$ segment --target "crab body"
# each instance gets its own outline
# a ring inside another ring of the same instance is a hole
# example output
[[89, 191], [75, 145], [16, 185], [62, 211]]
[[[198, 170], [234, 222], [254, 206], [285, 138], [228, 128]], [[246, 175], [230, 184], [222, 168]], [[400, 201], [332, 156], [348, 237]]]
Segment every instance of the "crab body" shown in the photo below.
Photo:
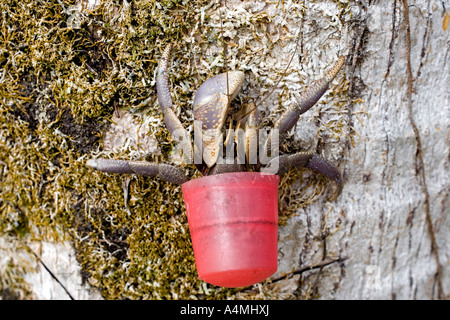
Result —
[[[171, 46], [169, 45], [164, 51], [159, 62], [156, 82], [158, 99], [166, 126], [172, 136], [181, 146], [187, 163], [194, 163], [203, 174], [207, 175], [249, 170], [254, 171], [258, 170], [280, 175], [284, 174], [292, 167], [306, 167], [322, 174], [334, 182], [337, 186], [334, 197], [338, 196], [342, 188], [342, 181], [340, 173], [332, 164], [310, 152], [301, 152], [291, 155], [278, 155], [278, 138], [293, 128], [299, 119], [300, 115], [310, 109], [322, 96], [327, 90], [330, 84], [344, 64], [345, 58], [340, 56], [335, 65], [320, 79], [311, 84], [300, 96], [297, 104], [286, 109], [274, 124], [263, 142], [257, 132], [261, 121], [261, 115], [258, 109], [251, 104], [246, 106], [241, 112], [241, 116], [235, 121], [236, 128], [230, 147], [238, 149], [237, 154], [245, 153], [244, 157], [236, 157], [236, 161], [218, 161], [220, 152], [230, 145], [230, 136], [223, 144], [222, 130], [226, 122], [230, 103], [237, 95], [245, 79], [245, 74], [240, 71], [231, 71], [214, 76], [206, 80], [198, 89], [195, 95], [193, 104], [194, 124], [195, 130], [199, 130], [199, 139], [194, 139], [194, 149], [189, 134], [174, 112], [167, 75]], [[144, 161], [131, 161], [104, 159], [88, 160], [87, 165], [101, 171], [117, 173], [136, 174], [147, 176], [158, 176], [166, 181], [181, 184], [189, 180], [178, 168], [167, 164], [155, 164]], [[259, 144], [263, 153], [273, 155], [267, 162], [262, 161], [260, 152], [259, 156], [255, 149]]]

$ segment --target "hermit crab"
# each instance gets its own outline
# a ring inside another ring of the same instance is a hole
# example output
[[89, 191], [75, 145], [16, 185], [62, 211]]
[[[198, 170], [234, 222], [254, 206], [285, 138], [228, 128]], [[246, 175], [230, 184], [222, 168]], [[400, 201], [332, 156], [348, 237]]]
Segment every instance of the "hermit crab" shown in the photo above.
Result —
[[[174, 112], [168, 81], [168, 70], [171, 48], [169, 44], [162, 53], [158, 66], [156, 84], [158, 101], [164, 117], [165, 124], [171, 135], [182, 149], [186, 163], [194, 164], [203, 175], [214, 175], [231, 172], [258, 171], [281, 175], [285, 173], [291, 168], [305, 167], [322, 174], [335, 183], [336, 187], [333, 198], [340, 194], [342, 187], [341, 175], [337, 168], [319, 156], [311, 152], [300, 152], [293, 154], [278, 155], [278, 142], [297, 122], [302, 114], [314, 106], [327, 90], [331, 82], [345, 63], [345, 59], [342, 55], [324, 77], [311, 84], [300, 96], [297, 103], [284, 111], [265, 136], [257, 133], [262, 118], [259, 110], [250, 104], [246, 106], [239, 116], [234, 118], [235, 130], [227, 130], [228, 134], [223, 135], [222, 131], [226, 123], [230, 103], [237, 95], [246, 78], [243, 71], [230, 71], [208, 78], [198, 89], [193, 100], [194, 128], [194, 143], [192, 144], [190, 135]], [[130, 161], [98, 158], [87, 161], [87, 166], [107, 173], [135, 174], [151, 177], [158, 177], [171, 183], [182, 184], [190, 180], [182, 171], [173, 165], [153, 163], [145, 161]]]

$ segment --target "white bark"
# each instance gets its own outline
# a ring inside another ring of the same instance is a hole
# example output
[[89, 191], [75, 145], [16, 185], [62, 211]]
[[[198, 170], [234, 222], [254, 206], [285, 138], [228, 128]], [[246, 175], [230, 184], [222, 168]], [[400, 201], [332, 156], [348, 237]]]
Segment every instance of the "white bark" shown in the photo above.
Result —
[[82, 281], [81, 273], [81, 269], [76, 259], [76, 255], [69, 243], [58, 243], [42, 242], [33, 244], [31, 249], [40, 257], [31, 262], [36, 271], [26, 275], [25, 280], [33, 289], [33, 299], [46, 300], [65, 300], [69, 299], [82, 300], [94, 300], [101, 299], [100, 292]]
[[[370, 116], [362, 126], [354, 119], [355, 130], [359, 133], [354, 147], [349, 146], [343, 164], [345, 183], [342, 195], [334, 205], [329, 219], [343, 219], [343, 223], [339, 230], [327, 239], [327, 256], [338, 257], [349, 256], [347, 261], [326, 268], [317, 285], [321, 298], [354, 299], [417, 299], [448, 298], [450, 293], [449, 262], [449, 236], [450, 222], [446, 208], [449, 204], [448, 194], [449, 124], [449, 30], [444, 30], [444, 3], [436, 1], [409, 1], [411, 32], [411, 54], [412, 72], [414, 79], [412, 99], [412, 116], [408, 110], [408, 86], [406, 29], [403, 2], [378, 2], [368, 7], [367, 29], [363, 54], [353, 76], [360, 78], [365, 85], [362, 98]], [[281, 229], [281, 241], [282, 269], [286, 272], [301, 256], [303, 264], [313, 264], [319, 262], [323, 246], [312, 244], [311, 234], [319, 235], [321, 227], [318, 220], [312, 230], [304, 231], [305, 220], [317, 220], [327, 214], [329, 207], [318, 202], [305, 209], [298, 217], [291, 219], [286, 227]], [[426, 187], [420, 172], [420, 155], [423, 159]], [[412, 121], [417, 125], [419, 136], [415, 135], [412, 126]], [[437, 250], [432, 249], [432, 233], [436, 240]], [[295, 245], [305, 235], [307, 240], [301, 246]], [[432, 220], [432, 232], [427, 221], [427, 214]], [[316, 254], [304, 253], [312, 247]], [[427, 196], [430, 205], [428, 213], [426, 207]], [[295, 232], [302, 236], [290, 239]], [[417, 138], [422, 142], [419, 152]], [[438, 273], [437, 261], [441, 268]]]

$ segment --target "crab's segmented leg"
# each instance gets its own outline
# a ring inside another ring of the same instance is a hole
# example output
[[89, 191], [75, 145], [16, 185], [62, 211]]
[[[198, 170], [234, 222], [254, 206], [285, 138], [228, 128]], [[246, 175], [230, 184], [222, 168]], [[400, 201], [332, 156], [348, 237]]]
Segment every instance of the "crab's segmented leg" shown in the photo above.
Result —
[[300, 168], [305, 167], [322, 174], [329, 179], [335, 182], [337, 187], [336, 190], [331, 198], [333, 200], [338, 197], [341, 192], [343, 187], [341, 174], [340, 174], [339, 170], [330, 163], [317, 155], [310, 152], [301, 152], [291, 155], [282, 155], [270, 161], [264, 170], [266, 172], [282, 175], [286, 173], [291, 168]]
[[168, 109], [172, 109], [172, 100], [170, 95], [170, 91], [168, 81], [168, 77], [167, 72], [171, 49], [171, 43], [165, 49], [162, 54], [158, 64], [156, 83], [158, 97], [158, 101], [162, 110], [164, 111]]
[[322, 174], [329, 179], [335, 182], [337, 187], [335, 191], [330, 200], [334, 200], [339, 196], [342, 191], [343, 185], [341, 174], [337, 168], [327, 161], [317, 155], [313, 155], [309, 161], [305, 166], [306, 167], [314, 171], [318, 172]]
[[298, 104], [297, 108], [300, 110], [300, 114], [304, 113], [312, 107], [322, 96], [327, 90], [329, 88], [329, 84], [331, 83], [345, 63], [345, 56], [340, 56], [335, 64], [328, 72], [324, 77], [316, 81], [310, 86], [307, 89], [300, 97], [298, 100]]
[[165, 181], [181, 185], [189, 180], [187, 176], [182, 173], [178, 168], [167, 164], [157, 164], [144, 161], [132, 161], [109, 159], [91, 159], [87, 161], [86, 165], [97, 170], [109, 173], [128, 174], [136, 174], [148, 177], [159, 177]]
[[244, 165], [240, 164], [215, 164], [211, 169], [208, 174], [210, 175], [214, 175], [218, 174], [236, 172], [241, 172], [245, 171], [245, 169]]
[[[301, 94], [297, 104], [286, 109], [275, 123], [272, 130], [279, 130], [279, 135], [280, 135], [288, 131], [297, 123], [299, 116], [311, 108], [323, 95], [328, 89], [330, 84], [344, 64], [345, 62], [345, 57], [341, 56], [332, 68], [328, 71], [324, 77], [314, 82], [308, 87], [306, 91]], [[269, 146], [271, 133], [265, 145]]]
[[310, 161], [314, 154], [310, 152], [301, 152], [291, 155], [282, 155], [271, 160], [264, 169], [265, 172], [271, 173], [279, 175], [282, 175], [288, 172], [290, 168], [296, 167], [299, 168], [304, 167]]
[[336, 183], [337, 188], [332, 198], [333, 199], [337, 198], [341, 192], [343, 187], [341, 175], [338, 169], [330, 163], [317, 155], [309, 152], [300, 152], [292, 155], [283, 155], [271, 160], [264, 170], [266, 172], [274, 173], [278, 175], [283, 175], [291, 168], [300, 168], [305, 167], [322, 174], [329, 179]]
[[164, 116], [165, 125], [175, 140], [180, 143], [188, 163], [192, 163], [193, 159], [193, 152], [192, 147], [188, 133], [175, 113], [173, 109], [168, 80], [168, 76], [167, 72], [169, 59], [170, 57], [171, 45], [169, 44], [164, 51], [159, 62], [156, 80], [157, 95], [159, 104]]

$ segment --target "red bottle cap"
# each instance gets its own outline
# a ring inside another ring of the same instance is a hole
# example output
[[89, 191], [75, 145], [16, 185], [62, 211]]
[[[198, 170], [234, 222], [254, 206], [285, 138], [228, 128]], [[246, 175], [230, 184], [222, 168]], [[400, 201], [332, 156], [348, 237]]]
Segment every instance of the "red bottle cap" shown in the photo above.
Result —
[[278, 189], [279, 177], [275, 175], [264, 174], [252, 172], [238, 172], [207, 176], [184, 183], [182, 187], [198, 274], [201, 279], [212, 284], [225, 287], [240, 287], [247, 286], [260, 282], [276, 272], [277, 268], [278, 208]]

